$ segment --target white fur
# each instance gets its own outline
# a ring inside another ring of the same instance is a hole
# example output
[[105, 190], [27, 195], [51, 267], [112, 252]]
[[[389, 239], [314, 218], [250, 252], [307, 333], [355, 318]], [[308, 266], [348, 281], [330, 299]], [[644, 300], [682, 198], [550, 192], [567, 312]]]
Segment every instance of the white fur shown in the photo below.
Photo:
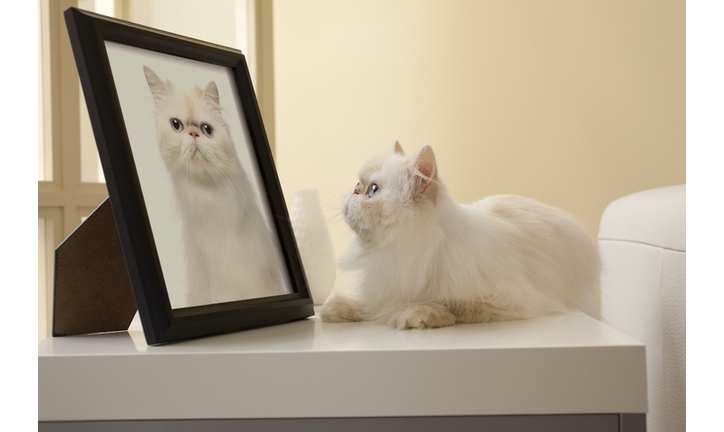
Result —
[[[157, 139], [162, 157], [171, 176], [177, 205], [181, 217], [182, 237], [187, 268], [186, 300], [188, 306], [239, 300], [285, 293], [278, 260], [270, 231], [263, 218], [252, 186], [240, 163], [219, 103], [217, 86], [212, 81], [203, 91], [198, 87], [189, 92], [177, 91], [170, 82], [163, 82], [150, 68], [144, 67], [144, 72], [155, 102]], [[173, 130], [170, 121], [175, 118], [182, 122], [185, 128], [180, 132]], [[201, 129], [205, 123], [214, 128], [212, 137], [205, 136]]]
[[[573, 217], [562, 211], [526, 198], [510, 195], [492, 196], [470, 205], [456, 204], [437, 177], [437, 168], [432, 149], [426, 146], [412, 158], [407, 158], [397, 143], [386, 157], [370, 161], [361, 172], [359, 185], [343, 202], [342, 213], [356, 235], [341, 265], [357, 274], [358, 284], [348, 290], [338, 290], [324, 305], [320, 314], [323, 320], [333, 322], [367, 320], [382, 321], [398, 328], [427, 328], [463, 323], [526, 319], [580, 309], [596, 317], [600, 267], [597, 245]], [[371, 198], [366, 194], [373, 183], [380, 187], [380, 192]]]

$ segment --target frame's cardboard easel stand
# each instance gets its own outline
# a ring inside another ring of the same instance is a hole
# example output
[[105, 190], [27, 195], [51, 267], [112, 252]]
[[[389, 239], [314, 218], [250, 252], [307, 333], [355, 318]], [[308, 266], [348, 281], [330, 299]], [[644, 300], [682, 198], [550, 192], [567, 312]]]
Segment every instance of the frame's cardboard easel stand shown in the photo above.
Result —
[[52, 336], [64, 336], [119, 331], [127, 330], [137, 310], [115, 221], [111, 207], [110, 201], [108, 198], [55, 249], [55, 269]]

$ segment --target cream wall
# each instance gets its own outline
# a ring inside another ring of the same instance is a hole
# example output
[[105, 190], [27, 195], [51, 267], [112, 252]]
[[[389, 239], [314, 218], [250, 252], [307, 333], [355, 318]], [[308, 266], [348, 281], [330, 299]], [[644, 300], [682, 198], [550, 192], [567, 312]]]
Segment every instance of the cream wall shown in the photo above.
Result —
[[436, 153], [441, 177], [457, 201], [467, 204], [491, 194], [512, 193], [527, 196], [564, 209], [575, 215], [595, 238], [603, 208], [614, 199], [639, 190], [685, 182], [685, 1], [672, 1], [562, 1], [358, 0], [273, 0], [276, 162], [287, 202], [290, 207], [296, 188], [319, 188], [338, 256], [343, 252], [352, 234], [339, 215], [340, 202], [356, 183], [356, 173], [367, 158], [386, 152], [395, 139], [410, 153], [430, 144]]

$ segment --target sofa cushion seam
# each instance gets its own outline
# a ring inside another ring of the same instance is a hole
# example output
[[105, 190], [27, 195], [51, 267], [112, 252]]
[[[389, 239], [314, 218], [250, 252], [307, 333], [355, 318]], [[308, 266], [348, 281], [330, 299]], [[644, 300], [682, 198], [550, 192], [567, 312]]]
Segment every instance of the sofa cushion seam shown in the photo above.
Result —
[[671, 248], [658, 245], [639, 241], [608, 238], [598, 238], [598, 241], [608, 241], [628, 243], [639, 244], [653, 247], [665, 250], [676, 252], [686, 253], [686, 250]]

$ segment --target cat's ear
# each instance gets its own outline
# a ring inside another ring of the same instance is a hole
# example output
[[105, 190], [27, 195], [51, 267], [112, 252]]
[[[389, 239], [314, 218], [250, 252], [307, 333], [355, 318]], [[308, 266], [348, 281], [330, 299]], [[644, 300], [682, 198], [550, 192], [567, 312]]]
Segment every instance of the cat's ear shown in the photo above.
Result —
[[389, 153], [392, 155], [403, 155], [405, 154], [401, 146], [398, 141], [395, 141], [392, 145]]
[[153, 70], [148, 67], [144, 65], [143, 67], [143, 71], [155, 102], [158, 103], [166, 96], [169, 91], [167, 86]]
[[212, 80], [207, 86], [203, 93], [202, 98], [206, 98], [216, 105], [220, 105], [219, 102], [219, 93], [216, 84]]
[[417, 153], [409, 165], [409, 169], [413, 177], [418, 193], [425, 195], [434, 201], [437, 194], [437, 168], [434, 154], [431, 146], [425, 146]]

